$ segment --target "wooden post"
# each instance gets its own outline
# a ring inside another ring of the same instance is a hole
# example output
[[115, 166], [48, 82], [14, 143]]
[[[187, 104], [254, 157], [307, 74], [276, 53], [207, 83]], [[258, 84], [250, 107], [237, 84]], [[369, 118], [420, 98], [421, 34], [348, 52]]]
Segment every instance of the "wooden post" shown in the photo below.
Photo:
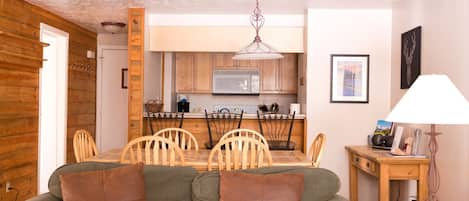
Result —
[[145, 8], [129, 8], [128, 11], [128, 141], [143, 135], [143, 98], [144, 76], [144, 28]]

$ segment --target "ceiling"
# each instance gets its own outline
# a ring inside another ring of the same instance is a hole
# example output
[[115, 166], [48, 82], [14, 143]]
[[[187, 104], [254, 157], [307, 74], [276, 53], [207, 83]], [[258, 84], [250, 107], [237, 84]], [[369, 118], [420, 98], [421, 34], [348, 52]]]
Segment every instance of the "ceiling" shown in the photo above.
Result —
[[[149, 13], [195, 14], [249, 14], [255, 6], [255, 0], [25, 0], [31, 3], [37, 5], [80, 25], [92, 31], [100, 33], [105, 31], [101, 28], [100, 23], [104, 21], [112, 21], [127, 22], [127, 8], [132, 7], [145, 7]], [[307, 8], [391, 8], [391, 0], [260, 0], [261, 8], [265, 14], [303, 14]]]

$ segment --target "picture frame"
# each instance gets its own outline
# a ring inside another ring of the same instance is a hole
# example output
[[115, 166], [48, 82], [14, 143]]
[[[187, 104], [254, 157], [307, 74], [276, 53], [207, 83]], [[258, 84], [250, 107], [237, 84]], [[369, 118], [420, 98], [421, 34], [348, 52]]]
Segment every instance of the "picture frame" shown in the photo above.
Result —
[[128, 87], [128, 69], [126, 68], [122, 68], [121, 73], [121, 88], [123, 89], [127, 89]]
[[421, 43], [422, 27], [418, 25], [418, 27], [406, 32], [401, 35], [401, 84], [400, 89], [408, 89], [414, 82], [421, 73]]
[[369, 103], [369, 59], [370, 55], [362, 54], [331, 54], [331, 76], [330, 103]]

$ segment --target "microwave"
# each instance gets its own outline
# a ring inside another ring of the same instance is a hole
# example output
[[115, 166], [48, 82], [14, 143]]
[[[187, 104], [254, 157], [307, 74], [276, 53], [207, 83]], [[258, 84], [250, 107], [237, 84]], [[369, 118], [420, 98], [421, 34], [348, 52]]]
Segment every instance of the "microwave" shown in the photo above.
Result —
[[254, 69], [217, 69], [213, 71], [212, 94], [217, 95], [259, 95], [259, 85], [260, 87], [259, 71]]

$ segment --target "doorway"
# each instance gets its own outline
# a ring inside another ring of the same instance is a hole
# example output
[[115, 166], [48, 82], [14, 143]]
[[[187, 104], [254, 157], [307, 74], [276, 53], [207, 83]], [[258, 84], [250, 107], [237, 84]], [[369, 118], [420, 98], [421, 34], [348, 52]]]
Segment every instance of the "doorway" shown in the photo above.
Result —
[[127, 83], [127, 65], [128, 53], [127, 46], [100, 46], [98, 49], [98, 54], [99, 60], [97, 74], [97, 132], [96, 139], [99, 152], [104, 152], [112, 149], [124, 147], [128, 141], [128, 92], [126, 87]]
[[56, 168], [66, 163], [67, 108], [68, 84], [68, 50], [69, 34], [63, 31], [46, 24], [40, 23], [40, 40], [50, 45], [43, 48], [43, 66], [40, 70], [39, 75], [39, 118], [38, 171], [39, 193], [48, 192], [48, 181], [50, 176]]

